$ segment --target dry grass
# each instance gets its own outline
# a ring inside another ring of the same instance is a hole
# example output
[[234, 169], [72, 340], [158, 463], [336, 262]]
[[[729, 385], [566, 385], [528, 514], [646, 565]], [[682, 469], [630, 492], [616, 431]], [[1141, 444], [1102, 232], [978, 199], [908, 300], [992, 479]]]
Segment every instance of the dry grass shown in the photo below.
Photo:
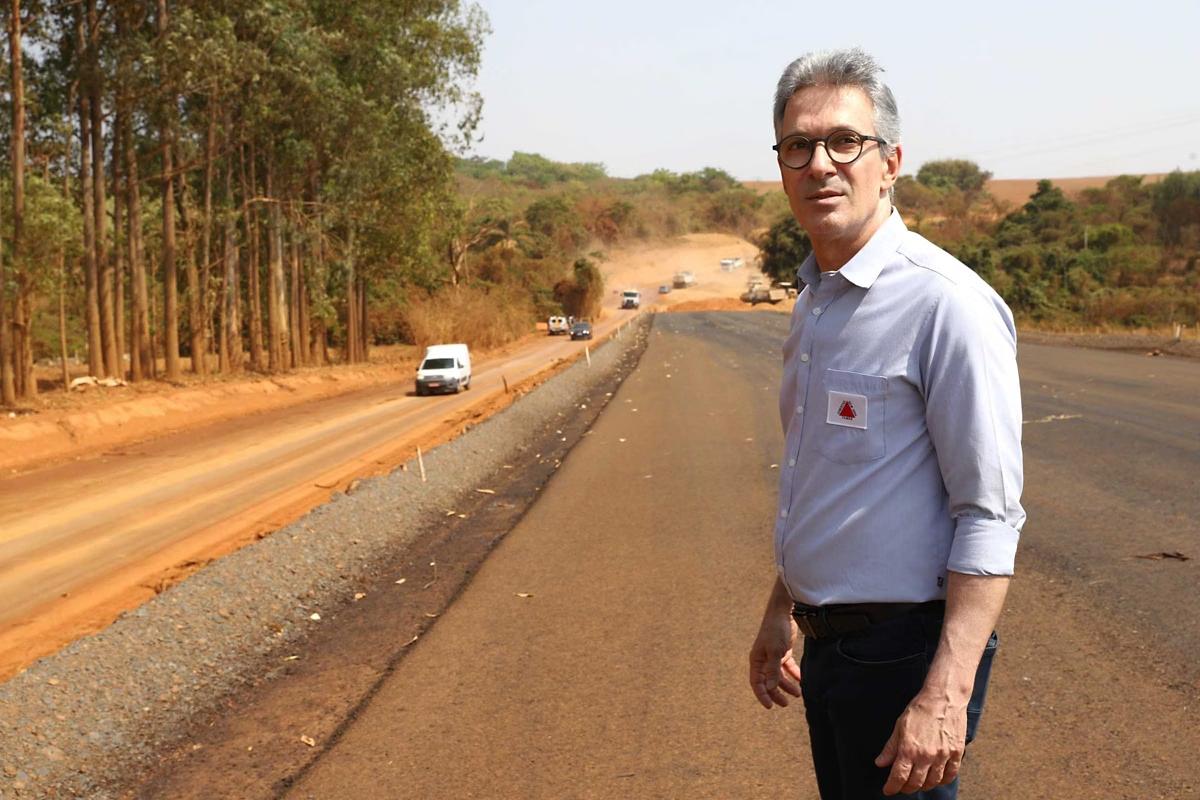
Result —
[[487, 291], [467, 287], [447, 288], [432, 297], [420, 297], [412, 300], [402, 314], [403, 322], [412, 341], [421, 347], [436, 343], [463, 342], [477, 349], [492, 349], [514, 341], [534, 329], [536, 313], [528, 294], [515, 287], [503, 287]]

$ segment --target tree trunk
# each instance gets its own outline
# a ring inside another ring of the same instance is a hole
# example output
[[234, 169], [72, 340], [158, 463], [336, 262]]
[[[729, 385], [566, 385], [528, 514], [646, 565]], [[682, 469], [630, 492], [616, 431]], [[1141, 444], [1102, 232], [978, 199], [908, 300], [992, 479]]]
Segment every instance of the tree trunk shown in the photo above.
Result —
[[83, 210], [83, 246], [86, 293], [86, 311], [88, 331], [88, 358], [90, 375], [99, 376], [104, 373], [103, 352], [101, 330], [97, 265], [95, 257], [95, 227], [92, 163], [90, 152], [91, 130], [90, 100], [82, 91], [79, 98], [80, 139], [80, 170]]
[[[162, 257], [163, 275], [163, 327], [167, 380], [178, 381], [181, 375], [178, 336], [177, 282], [177, 268], [175, 258], [175, 222], [172, 145], [172, 123], [175, 116], [173, 96], [169, 96], [162, 110], [164, 116], [160, 126], [160, 145], [162, 161], [162, 203], [163, 225]], [[166, 0], [158, 0], [158, 36], [164, 36], [168, 27], [167, 6]]]
[[[203, 316], [205, 289], [200, 280], [196, 250], [198, 241], [195, 209], [186, 173], [178, 176], [179, 206], [184, 227], [185, 274], [188, 287], [188, 318], [191, 371], [197, 375], [207, 375], [206, 321]], [[177, 154], [177, 164], [186, 162], [181, 154]]]
[[[312, 279], [306, 279], [304, 298], [304, 330], [309, 334], [309, 343], [307, 349], [309, 363], [328, 365], [327, 334], [323, 315], [316, 320], [312, 320]], [[328, 282], [325, 262], [324, 241], [324, 222], [320, 202], [314, 205], [313, 221], [310, 245], [310, 276], [314, 276], [323, 296]], [[315, 202], [320, 196], [316, 164], [310, 163], [310, 193]]]
[[17, 377], [20, 396], [27, 401], [38, 397], [38, 388], [34, 374], [32, 322], [33, 318], [33, 283], [29, 276], [24, 275], [18, 283], [18, 294], [16, 310], [17, 344], [15, 351], [18, 361]]
[[104, 135], [103, 130], [103, 97], [102, 72], [99, 62], [99, 43], [100, 27], [96, 0], [87, 0], [87, 13], [89, 32], [86, 61], [88, 77], [85, 90], [90, 99], [91, 128], [92, 188], [94, 194], [93, 211], [95, 218], [95, 261], [99, 274], [99, 310], [105, 375], [118, 376], [122, 373], [115, 324], [114, 268], [109, 258], [107, 243], [107, 218]]
[[269, 154], [266, 163], [266, 192], [268, 207], [268, 328], [269, 367], [272, 372], [283, 370], [288, 363], [287, 333], [288, 329], [287, 312], [286, 286], [283, 268], [281, 210], [279, 201], [274, 192], [274, 180], [273, 157]]
[[358, 281], [358, 296], [359, 310], [358, 315], [360, 339], [359, 352], [359, 357], [362, 362], [369, 362], [369, 320], [367, 304], [367, 285], [365, 279], [360, 277]]
[[201, 315], [204, 321], [204, 343], [206, 356], [211, 340], [212, 311], [209, 294], [212, 253], [213, 186], [214, 174], [216, 127], [216, 103], [210, 98], [209, 116], [205, 139], [205, 163], [202, 229], [202, 242], [200, 256]]
[[249, 257], [247, 265], [247, 287], [249, 314], [248, 318], [250, 342], [251, 365], [254, 370], [260, 372], [264, 370], [259, 258], [260, 252], [256, 208], [250, 201], [257, 186], [255, 174], [255, 157], [253, 143], [251, 143], [249, 157], [249, 179], [247, 176], [245, 148], [242, 149], [241, 174], [243, 201], [243, 214]]
[[[114, 173], [118, 159], [124, 160], [126, 225], [125, 234], [125, 256], [129, 277], [128, 282], [132, 312], [130, 316], [128, 342], [131, 380], [138, 381], [152, 377], [156, 371], [151, 347], [149, 305], [146, 268], [142, 235], [142, 216], [138, 155], [132, 131], [132, 122], [128, 97], [132, 67], [130, 57], [123, 51], [118, 66], [117, 124], [114, 130]], [[118, 10], [116, 21], [118, 40], [125, 36], [131, 24], [130, 10], [123, 7]], [[114, 182], [114, 196], [119, 191]]]
[[301, 260], [298, 239], [298, 232], [293, 230], [289, 239], [289, 262], [290, 280], [289, 315], [291, 320], [290, 333], [291, 365], [295, 367], [305, 364], [303, 339], [305, 335], [304, 329], [300, 323], [302, 315], [301, 308], [301, 300], [303, 289], [301, 278]]
[[127, 238], [133, 302], [132, 332], [130, 345], [131, 377], [135, 381], [153, 377], [155, 373], [155, 362], [151, 346], [149, 296], [143, 241], [138, 157], [133, 139], [131, 122], [127, 114], [122, 120], [121, 136], [126, 164], [126, 178], [128, 230]]
[[11, 335], [6, 287], [7, 283], [6, 269], [3, 252], [0, 250], [0, 404], [11, 407], [16, 404], [16, 394], [12, 355]]
[[232, 158], [227, 158], [225, 162], [224, 184], [225, 200], [223, 272], [221, 310], [220, 353], [223, 371], [237, 371], [241, 369], [243, 356], [240, 330], [238, 261], [239, 257], [236, 233], [236, 226], [233, 214], [235, 200], [232, 181]]
[[[24, 158], [25, 154], [22, 38], [19, 0], [12, 0], [10, 11], [9, 28], [11, 83], [10, 90], [12, 109], [13, 211], [11, 256], [14, 274], [19, 280], [24, 271], [20, 262], [24, 212]], [[0, 254], [0, 402], [10, 406], [16, 403], [17, 382], [15, 350], [11, 336], [7, 290], [7, 281], [2, 254]]]
[[352, 222], [347, 232], [346, 259], [346, 271], [345, 301], [346, 313], [345, 339], [343, 359], [345, 363], [356, 363], [358, 359], [357, 347], [359, 342], [357, 317], [358, 307], [355, 288], [357, 279], [355, 274], [354, 253], [354, 230]]
[[169, 127], [165, 122], [160, 130], [161, 154], [163, 167], [162, 196], [163, 231], [162, 235], [163, 315], [162, 323], [166, 363], [166, 376], [168, 380], [178, 380], [181, 375], [178, 329], [176, 239], [173, 175], [174, 165]]
[[[297, 274], [297, 280], [299, 285], [297, 313], [294, 322], [300, 333], [299, 338], [300, 350], [299, 361], [305, 365], [309, 365], [313, 363], [311, 342], [312, 334], [310, 311], [309, 275], [311, 274], [311, 264], [306, 268], [305, 263], [301, 261]], [[294, 244], [298, 261], [303, 250], [299, 242]]]
[[111, 255], [114, 267], [114, 328], [116, 340], [117, 362], [117, 376], [124, 379], [126, 375], [125, 369], [126, 345], [126, 309], [127, 261], [124, 245], [124, 193], [121, 189], [121, 180], [123, 175], [119, 144], [119, 132], [123, 124], [123, 112], [118, 109], [112, 130], [113, 149], [112, 158], [113, 237]]
[[65, 249], [60, 249], [59, 256], [59, 286], [58, 299], [59, 345], [63, 391], [69, 392], [70, 379], [67, 359], [68, 359], [67, 323], [66, 314], [66, 262]]
[[[59, 340], [63, 387], [63, 392], [70, 392], [70, 376], [67, 362], [68, 354], [66, 304], [67, 263], [65, 246], [61, 246], [59, 253]], [[74, 106], [77, 89], [77, 82], [73, 82], [68, 88], [68, 101], [66, 111], [66, 143], [62, 164], [63, 186], [63, 198], [70, 202], [72, 196], [71, 187], [71, 171], [69, 167], [72, 147], [72, 137], [71, 110]]]
[[315, 325], [315, 331], [314, 336], [316, 344], [316, 351], [319, 362], [322, 366], [330, 364], [330, 359], [328, 349], [328, 332], [324, 318], [318, 318]]

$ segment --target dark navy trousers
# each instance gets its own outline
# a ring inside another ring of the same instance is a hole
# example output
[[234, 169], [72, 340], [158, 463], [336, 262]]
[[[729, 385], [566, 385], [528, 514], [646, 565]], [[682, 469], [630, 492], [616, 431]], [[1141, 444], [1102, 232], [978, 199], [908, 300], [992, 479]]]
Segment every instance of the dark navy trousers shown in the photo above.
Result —
[[[805, 639], [801, 665], [803, 695], [818, 786], [822, 800], [883, 800], [882, 790], [891, 768], [876, 768], [874, 761], [891, 735], [898, 718], [922, 686], [937, 645], [942, 625], [942, 611], [918, 611], [886, 620], [854, 634], [832, 639]], [[967, 713], [967, 743], [975, 737], [998, 640], [993, 632], [981, 659]], [[958, 780], [929, 791], [895, 796], [920, 800], [956, 800]]]

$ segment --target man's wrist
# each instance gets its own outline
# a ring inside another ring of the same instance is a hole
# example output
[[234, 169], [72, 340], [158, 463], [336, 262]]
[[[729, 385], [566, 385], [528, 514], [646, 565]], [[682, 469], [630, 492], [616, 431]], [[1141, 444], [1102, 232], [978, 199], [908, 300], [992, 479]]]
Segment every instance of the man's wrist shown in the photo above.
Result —
[[917, 697], [925, 698], [933, 702], [965, 707], [973, 692], [975, 675], [976, 670], [940, 668], [935, 660]]
[[965, 709], [972, 694], [973, 684], [964, 685], [958, 682], [951, 684], [931, 684], [927, 681], [914, 699], [913, 704], [931, 707], [958, 709]]

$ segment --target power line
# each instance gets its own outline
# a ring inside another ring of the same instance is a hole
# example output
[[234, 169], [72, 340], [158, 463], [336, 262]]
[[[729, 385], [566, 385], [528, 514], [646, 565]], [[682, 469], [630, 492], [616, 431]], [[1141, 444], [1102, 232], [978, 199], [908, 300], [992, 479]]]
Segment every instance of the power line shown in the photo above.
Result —
[[974, 155], [981, 161], [989, 162], [999, 161], [1073, 149], [1083, 146], [1119, 140], [1137, 133], [1155, 133], [1159, 131], [1191, 126], [1200, 123], [1200, 111], [1195, 111], [1182, 118], [1177, 117], [1170, 121], [1149, 125], [1144, 124], [1075, 137], [1063, 142], [1049, 146], [1040, 145], [1012, 150], [1001, 149], [990, 151], [984, 151]]

